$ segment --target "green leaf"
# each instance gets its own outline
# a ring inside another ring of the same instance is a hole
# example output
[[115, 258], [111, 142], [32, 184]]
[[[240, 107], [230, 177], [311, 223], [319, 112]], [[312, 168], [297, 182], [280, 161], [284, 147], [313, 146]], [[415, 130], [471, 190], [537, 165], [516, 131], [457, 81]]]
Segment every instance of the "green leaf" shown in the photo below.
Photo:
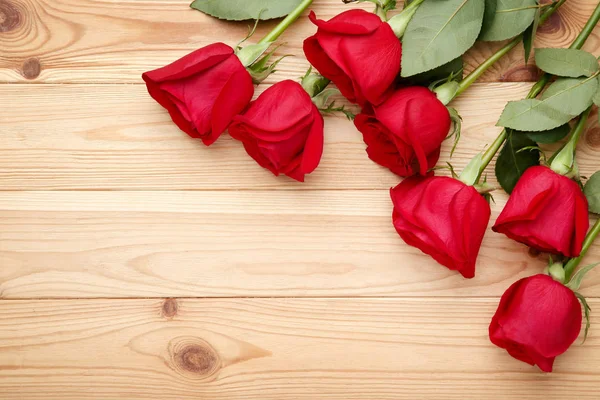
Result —
[[584, 296], [577, 292], [573, 292], [576, 296], [581, 302], [583, 306], [586, 323], [583, 342], [586, 340], [590, 326], [590, 313], [591, 309], [588, 304]]
[[538, 149], [532, 150], [528, 149], [524, 151], [519, 151], [527, 147], [535, 146], [537, 144], [525, 135], [517, 134], [509, 130], [506, 142], [497, 159], [495, 167], [495, 174], [501, 186], [507, 193], [511, 193], [519, 179], [528, 167], [539, 165], [539, 161], [540, 153]]
[[541, 8], [538, 8], [535, 13], [534, 20], [532, 24], [527, 29], [523, 35], [524, 57], [526, 65], [527, 64], [531, 53], [537, 32], [539, 24], [541, 12]]
[[596, 58], [591, 54], [583, 50], [564, 48], [541, 48], [535, 50], [535, 61], [538, 67], [545, 72], [555, 75], [565, 77], [570, 77], [574, 78], [584, 76], [589, 77], [598, 71], [598, 63]]
[[524, 134], [537, 143], [544, 144], [548, 144], [557, 142], [565, 137], [569, 134], [570, 130], [569, 124], [565, 124], [556, 128], [544, 131], [536, 132], [531, 132], [515, 131], [515, 134]]
[[406, 78], [401, 78], [401, 84], [405, 84], [411, 86], [417, 85], [428, 86], [432, 83], [447, 78], [452, 75], [458, 80], [462, 80], [463, 62], [462, 56], [458, 57], [449, 62], [431, 70]]
[[489, 23], [483, 25], [479, 39], [483, 41], [499, 41], [512, 38], [522, 33], [531, 25], [534, 20], [537, 7], [536, 0], [497, 0], [497, 3], [494, 16]]
[[540, 98], [543, 101], [555, 108], [572, 115], [576, 117], [592, 105], [593, 98], [598, 88], [598, 80], [594, 77], [586, 78], [560, 78], [550, 85]]
[[195, 0], [191, 3], [190, 7], [220, 19], [241, 21], [242, 20], [257, 19], [260, 14], [260, 19], [264, 20], [282, 17], [290, 13], [294, 8], [300, 4], [302, 0]]
[[[595, 94], [593, 98], [593, 102], [596, 106], [600, 107], [600, 82], [598, 88], [598, 89]], [[599, 115], [600, 117], [600, 112]]]
[[429, 0], [423, 2], [416, 11], [408, 26], [403, 38], [402, 68], [401, 72], [403, 77], [412, 76], [422, 72], [430, 70], [447, 63], [466, 52], [474, 43], [481, 29], [484, 10], [484, 0]]
[[600, 171], [597, 171], [589, 178], [584, 187], [584, 193], [588, 201], [589, 211], [596, 214], [600, 214]]
[[592, 99], [598, 88], [598, 80], [595, 76], [587, 78], [559, 78], [542, 94], [541, 99], [526, 99], [507, 103], [497, 124], [504, 127], [522, 131], [538, 132], [555, 128], [568, 122], [588, 108], [592, 103]]
[[498, 0], [484, 0], [484, 13], [482, 25], [482, 28], [479, 35], [479, 39], [486, 27], [491, 25], [495, 17]]

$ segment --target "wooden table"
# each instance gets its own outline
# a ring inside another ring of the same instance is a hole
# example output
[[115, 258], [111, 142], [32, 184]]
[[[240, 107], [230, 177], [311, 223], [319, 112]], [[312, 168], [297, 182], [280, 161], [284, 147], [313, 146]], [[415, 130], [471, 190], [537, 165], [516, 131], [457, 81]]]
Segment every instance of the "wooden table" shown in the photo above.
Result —
[[[303, 184], [268, 173], [246, 155], [241, 145], [225, 135], [210, 149], [184, 135], [148, 95], [139, 75], [219, 39], [233, 45], [246, 34], [247, 24], [220, 22], [188, 8], [189, 0], [0, 0], [0, 101], [0, 399], [221, 399], [225, 400], [350, 399], [599, 399], [600, 378], [600, 271], [592, 272], [581, 291], [590, 299], [593, 322], [589, 339], [558, 359], [551, 375], [512, 359], [488, 341], [487, 328], [501, 294], [515, 280], [541, 271], [547, 259], [489, 230], [483, 243], [476, 279], [466, 280], [403, 243], [391, 226], [388, 189], [400, 179], [368, 160], [359, 134], [344, 117], [326, 117], [325, 152], [319, 169]], [[524, 66], [522, 49], [517, 49], [488, 72], [482, 81], [454, 103], [464, 118], [463, 137], [451, 162], [459, 169], [500, 132], [494, 125], [506, 101], [523, 98], [538, 74], [534, 66]], [[568, 46], [596, 5], [593, 0], [570, 0], [540, 31], [537, 47]], [[300, 51], [302, 39], [315, 31], [305, 16], [283, 38], [282, 53], [293, 53], [268, 82], [301, 76], [308, 66]], [[578, 154], [583, 176], [600, 168], [600, 130], [595, 112]], [[314, 0], [318, 16], [328, 18], [347, 8], [337, 0]], [[467, 71], [483, 61], [498, 45], [480, 44], [467, 55]], [[600, 56], [600, 33], [597, 28], [585, 48]], [[492, 220], [506, 202], [507, 195], [496, 193]], [[600, 246], [596, 245], [587, 261], [600, 261]], [[449, 142], [444, 146], [441, 163], [449, 159]], [[264, 23], [259, 30], [264, 33], [274, 23]]]

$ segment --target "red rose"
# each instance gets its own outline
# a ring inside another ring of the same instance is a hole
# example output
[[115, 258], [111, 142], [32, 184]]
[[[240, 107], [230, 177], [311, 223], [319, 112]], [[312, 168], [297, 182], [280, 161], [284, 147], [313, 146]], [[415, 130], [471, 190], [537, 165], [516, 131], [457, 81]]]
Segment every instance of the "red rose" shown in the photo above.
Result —
[[535, 166], [527, 169], [516, 185], [507, 203], [492, 229], [497, 232], [502, 233], [515, 240], [541, 251], [559, 254], [569, 257], [575, 257], [580, 254], [585, 236], [589, 226], [588, 211], [588, 202], [578, 184], [565, 176], [557, 174], [548, 167], [540, 166]]
[[357, 128], [363, 135], [364, 141], [367, 145], [367, 153], [370, 159], [403, 177], [410, 176], [419, 173], [424, 176], [426, 171], [435, 166], [439, 158], [441, 145], [449, 132], [451, 124], [451, 119], [447, 108], [439, 101], [434, 93], [423, 87], [407, 87], [395, 91], [385, 102], [378, 106], [373, 107], [372, 111], [363, 109], [362, 113], [356, 116], [354, 122]]
[[570, 289], [546, 275], [539, 274], [531, 277], [524, 278], [511, 285], [501, 298], [500, 303], [489, 327], [490, 340], [496, 345], [506, 350], [512, 357], [532, 365], [537, 365], [542, 371], [551, 372], [555, 357], [565, 352], [576, 339], [580, 333], [582, 321], [582, 313], [580, 305], [574, 293]]
[[233, 122], [229, 128], [229, 132], [232, 137], [243, 142], [246, 151], [258, 164], [272, 172], [276, 175], [285, 174], [292, 178], [302, 182], [305, 174], [312, 172], [319, 164], [323, 149], [324, 132], [323, 134], [324, 123], [321, 114], [306, 91], [296, 82], [289, 80], [284, 80], [268, 88], [254, 101], [244, 113], [235, 117]]
[[346, 11], [334, 17], [328, 21], [318, 20], [314, 12], [310, 13], [309, 18], [318, 28], [317, 33], [304, 41], [304, 52], [309, 62], [325, 77], [331, 80], [348, 100], [363, 105], [367, 102], [374, 104], [380, 104], [385, 98], [386, 94], [400, 72], [401, 58], [401, 44], [389, 25], [381, 20], [377, 15], [359, 9]]
[[201, 139], [206, 146], [210, 145], [224, 132], [234, 117], [246, 107], [252, 98], [254, 89], [251, 76], [234, 53], [232, 48], [222, 43], [215, 43], [199, 49], [164, 67], [144, 73], [142, 77], [146, 83], [150, 95], [160, 104], [169, 111], [171, 117], [178, 127], [192, 137]]
[[441, 264], [452, 270], [457, 270], [466, 278], [474, 277], [476, 260], [490, 216], [490, 208], [488, 203], [473, 187], [453, 178], [428, 176], [407, 178], [390, 191], [393, 204], [393, 224], [398, 233], [406, 243], [419, 249], [432, 257]]

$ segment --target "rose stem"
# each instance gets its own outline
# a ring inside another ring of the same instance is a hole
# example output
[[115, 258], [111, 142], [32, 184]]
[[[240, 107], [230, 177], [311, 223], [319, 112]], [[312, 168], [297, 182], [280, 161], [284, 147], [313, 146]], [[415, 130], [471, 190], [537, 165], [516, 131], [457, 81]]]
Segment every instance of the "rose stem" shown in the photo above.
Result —
[[585, 130], [585, 125], [593, 106], [590, 106], [581, 114], [578, 121], [573, 128], [572, 133], [569, 139], [562, 148], [555, 153], [548, 162], [549, 167], [559, 174], [569, 176], [575, 164], [575, 153], [577, 144], [582, 134]]
[[[586, 24], [569, 48], [574, 49], [580, 49], [583, 45], [600, 19], [600, 2], [596, 7], [593, 13], [588, 20]], [[507, 129], [503, 129], [499, 135], [485, 152], [482, 157], [482, 162], [477, 180], [479, 179], [484, 171], [506, 139], [507, 135]], [[526, 99], [533, 99], [539, 94], [552, 78], [552, 75], [544, 73], [540, 79], [535, 83], [526, 97]], [[556, 3], [555, 7], [560, 4]]]
[[[468, 75], [459, 83], [459, 87], [455, 95], [455, 97], [462, 93], [478, 79], [487, 69], [522, 41], [523, 37], [522, 33], [513, 39], [480, 65]], [[539, 22], [540, 25], [544, 23], [566, 0], [560, 0], [541, 14]]]
[[568, 261], [564, 268], [565, 272], [565, 277], [567, 282], [571, 277], [578, 266], [590, 248], [594, 240], [600, 233], [600, 217], [595, 223], [584, 239], [582, 250], [579, 256]]
[[289, 14], [272, 30], [264, 37], [258, 42], [261, 43], [274, 42], [293, 22], [297, 20], [304, 11], [312, 4], [313, 0], [304, 0]]

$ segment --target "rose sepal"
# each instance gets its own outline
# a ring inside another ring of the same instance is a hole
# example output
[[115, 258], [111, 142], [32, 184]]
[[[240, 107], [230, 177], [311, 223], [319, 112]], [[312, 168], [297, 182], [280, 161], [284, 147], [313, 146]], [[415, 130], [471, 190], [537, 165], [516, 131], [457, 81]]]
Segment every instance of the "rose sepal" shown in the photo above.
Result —
[[445, 105], [446, 105], [456, 96], [458, 92], [460, 87], [459, 83], [451, 79], [454, 77], [450, 77], [447, 82], [431, 89], [436, 95], [439, 100]]
[[553, 278], [556, 281], [562, 284], [565, 284], [566, 274], [562, 263], [558, 262], [554, 263], [551, 263], [547, 268], [547, 274]]
[[588, 333], [591, 325], [590, 320], [590, 315], [591, 309], [585, 297], [581, 294], [577, 292], [574, 292], [575, 295], [581, 303], [583, 307], [584, 311], [584, 316], [586, 320], [586, 324], [584, 332], [584, 337], [582, 343], [583, 344], [587, 338]]
[[467, 165], [459, 175], [459, 180], [469, 186], [473, 186], [477, 182], [479, 175], [479, 170], [483, 161], [482, 157], [483, 153], [479, 153], [474, 157], [473, 157]]
[[235, 52], [235, 53], [244, 67], [249, 67], [259, 59], [272, 44], [272, 42], [268, 42], [264, 43], [259, 43], [253, 44], [243, 47], [238, 47]]
[[579, 289], [583, 279], [585, 275], [597, 266], [600, 265], [600, 262], [592, 264], [583, 267], [577, 271], [565, 285], [575, 292]]
[[410, 21], [413, 17], [417, 9], [424, 0], [415, 0], [405, 7], [402, 12], [394, 16], [387, 21], [394, 33], [399, 39], [402, 38]]
[[275, 51], [281, 46], [279, 45], [256, 61], [251, 65], [246, 68], [252, 78], [254, 84], [259, 84], [262, 82], [270, 75], [276, 71], [275, 68], [284, 58], [290, 55], [284, 55], [274, 61], [270, 65], [269, 62]]
[[326, 88], [318, 94], [311, 98], [313, 102], [320, 112], [322, 114], [331, 114], [337, 112], [341, 112], [346, 116], [348, 120], [354, 120], [356, 115], [351, 111], [346, 109], [345, 106], [335, 107], [335, 101], [328, 102], [331, 96], [341, 95], [341, 92], [336, 88]]
[[[303, 88], [309, 95], [313, 99], [325, 90], [325, 89], [330, 82], [330, 80], [317, 73], [312, 73], [312, 65], [301, 79], [301, 84]], [[333, 91], [327, 98], [333, 94]], [[339, 90], [335, 89], [338, 94]], [[319, 105], [316, 106], [319, 107]]]
[[380, 17], [383, 21], [387, 21], [387, 12], [396, 8], [397, 0], [342, 0], [343, 4], [369, 2], [373, 3], [376, 7], [374, 13]]
[[447, 137], [446, 139], [450, 139], [450, 138], [454, 137], [454, 143], [452, 148], [450, 152], [450, 157], [452, 158], [454, 152], [457, 146], [461, 136], [462, 118], [456, 109], [452, 107], [446, 107], [449, 113], [451, 120], [453, 129]]

